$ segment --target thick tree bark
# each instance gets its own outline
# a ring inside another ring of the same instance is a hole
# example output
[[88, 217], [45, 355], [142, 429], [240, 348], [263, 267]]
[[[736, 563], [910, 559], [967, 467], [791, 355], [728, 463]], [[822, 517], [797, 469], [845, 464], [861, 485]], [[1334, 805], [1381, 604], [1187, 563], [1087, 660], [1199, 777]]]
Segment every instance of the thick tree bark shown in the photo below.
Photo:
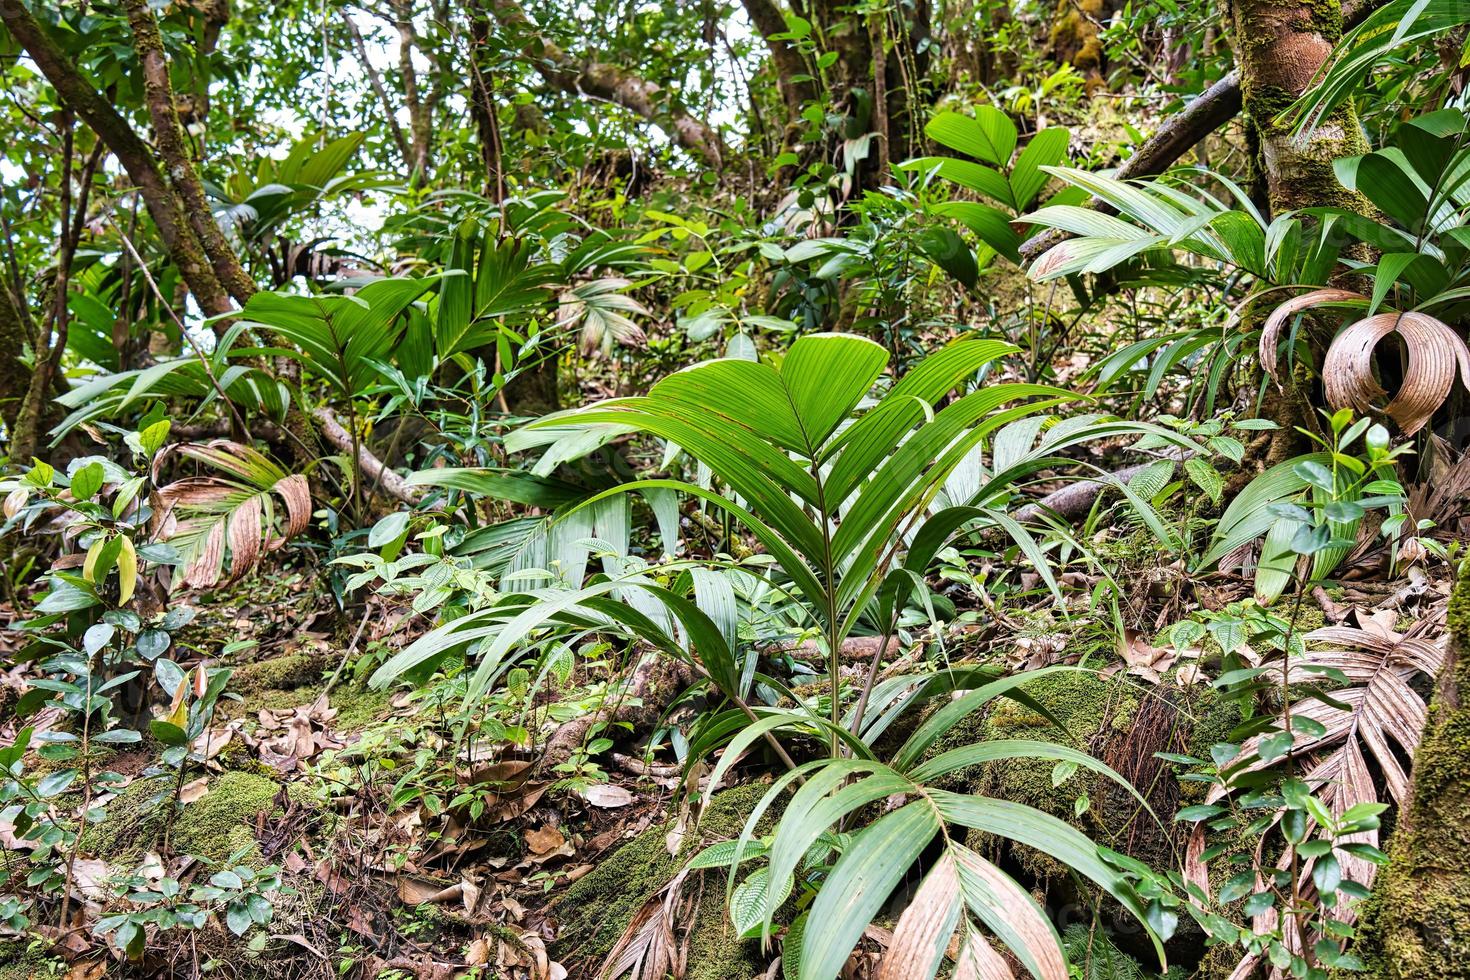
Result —
[[0, 281], [0, 419], [5, 425], [9, 440], [13, 443], [16, 425], [23, 401], [30, 385], [32, 371], [22, 359], [29, 338], [24, 319], [8, 284]]
[[1470, 571], [1467, 567], [1450, 602], [1448, 617], [1451, 640], [1449, 655], [1414, 762], [1412, 801], [1400, 816], [1390, 849], [1390, 863], [1379, 875], [1364, 915], [1363, 930], [1371, 975], [1386, 980], [1422, 980], [1433, 977], [1463, 976], [1470, 954], [1470, 705], [1463, 700], [1470, 689]]
[[145, 100], [154, 131], [155, 143], [165, 171], [183, 206], [185, 217], [211, 263], [217, 279], [235, 301], [243, 305], [255, 291], [255, 284], [243, 268], [236, 253], [226, 240], [213, 214], [186, 142], [184, 128], [177, 111], [161, 35], [148, 0], [125, 0], [134, 49], [142, 70]]
[[1368, 152], [1350, 99], [1308, 133], [1295, 134], [1290, 123], [1279, 121], [1280, 114], [1306, 92], [1343, 33], [1343, 15], [1338, 3], [1317, 0], [1230, 0], [1229, 10], [1244, 107], [1258, 151], [1256, 163], [1260, 185], [1273, 213], [1308, 207], [1334, 205], [1362, 209], [1364, 202], [1339, 184], [1331, 164], [1336, 158]]
[[529, 34], [533, 39], [524, 46], [524, 53], [544, 80], [555, 89], [574, 95], [585, 95], [610, 101], [657, 125], [677, 144], [714, 169], [722, 168], [728, 150], [718, 132], [707, 123], [697, 117], [674, 96], [656, 84], [613, 64], [595, 61], [578, 62], [550, 40], [540, 36], [515, 0], [490, 0], [490, 9], [504, 26]]

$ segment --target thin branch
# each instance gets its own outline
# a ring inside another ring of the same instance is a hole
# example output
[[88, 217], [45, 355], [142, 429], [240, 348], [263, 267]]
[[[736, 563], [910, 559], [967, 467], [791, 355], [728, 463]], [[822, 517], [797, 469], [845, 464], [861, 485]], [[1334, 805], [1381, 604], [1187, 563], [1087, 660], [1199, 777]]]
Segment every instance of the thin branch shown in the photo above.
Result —
[[395, 111], [380, 74], [369, 58], [361, 32], [348, 12], [344, 9], [341, 13], [341, 18], [348, 29], [360, 62], [379, 101], [393, 141], [399, 152], [406, 168], [412, 168], [413, 164], [409, 143], [396, 117]]
[[696, 117], [675, 97], [656, 84], [616, 65], [594, 61], [579, 63], [550, 40], [540, 35], [515, 0], [489, 0], [490, 9], [502, 25], [526, 36], [522, 51], [536, 70], [549, 85], [565, 93], [602, 99], [619, 105], [658, 126], [677, 144], [716, 170], [722, 166], [727, 150], [719, 133], [706, 122]]
[[145, 97], [161, 162], [183, 205], [185, 216], [213, 266], [216, 277], [237, 303], [244, 305], [256, 290], [255, 284], [243, 268], [236, 253], [226, 240], [214, 216], [186, 142], [184, 128], [177, 111], [161, 34], [148, 0], [124, 0], [133, 34], [133, 46], [141, 64]]

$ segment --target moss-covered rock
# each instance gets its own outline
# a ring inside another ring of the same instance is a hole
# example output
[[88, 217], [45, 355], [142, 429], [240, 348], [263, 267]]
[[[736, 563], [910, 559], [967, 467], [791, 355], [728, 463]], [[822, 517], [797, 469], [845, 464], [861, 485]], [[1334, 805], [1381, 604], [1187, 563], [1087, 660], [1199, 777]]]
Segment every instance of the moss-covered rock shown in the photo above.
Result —
[[[971, 715], [942, 736], [930, 752], [931, 756], [975, 742], [1005, 739], [1025, 739], [1066, 744], [1088, 750], [1124, 733], [1139, 706], [1138, 689], [1117, 676], [1103, 680], [1094, 671], [1067, 670], [1041, 676], [1022, 684], [1018, 690], [1046, 713], [1012, 699], [998, 699], [987, 711]], [[942, 788], [984, 795], [1023, 803], [1082, 826], [1089, 834], [1099, 829], [1098, 813], [1091, 807], [1079, 817], [1076, 813], [1077, 798], [1085, 792], [1090, 800], [1097, 799], [1098, 777], [1083, 770], [1058, 786], [1052, 784], [1053, 760], [1010, 759], [957, 771], [941, 780]], [[1031, 849], [1017, 849], [1016, 859], [1039, 879], [1065, 874], [1061, 865]], [[982, 835], [975, 835], [971, 845], [988, 848], [994, 842]], [[1061, 724], [1066, 731], [1058, 730], [1052, 719]]]
[[204, 796], [180, 809], [169, 832], [168, 813], [172, 803], [172, 782], [166, 779], [137, 780], [108, 805], [106, 819], [85, 831], [83, 850], [122, 865], [140, 858], [144, 853], [161, 845], [166, 835], [174, 853], [197, 855], [217, 862], [255, 843], [254, 828], [257, 814], [273, 811], [280, 784], [269, 778], [249, 772], [230, 771], [217, 776]]
[[[223, 706], [224, 713], [251, 718], [262, 709], [289, 709], [311, 704], [326, 690], [327, 678], [335, 666], [326, 655], [312, 653], [299, 653], [256, 662], [236, 669], [229, 687], [243, 699]], [[365, 685], [344, 680], [328, 692], [329, 705], [338, 712], [332, 723], [332, 729], [344, 733], [357, 732], [384, 718], [390, 709], [390, 693], [369, 688]]]
[[324, 673], [332, 667], [325, 655], [314, 653], [299, 653], [259, 661], [235, 668], [231, 676], [230, 688], [244, 696], [266, 691], [285, 691], [322, 684]]
[[[595, 869], [573, 884], [553, 907], [560, 924], [552, 952], [560, 961], [578, 960], [595, 965], [612, 947], [635, 913], [681, 869], [686, 861], [705, 843], [737, 837], [744, 823], [768, 787], [763, 784], [751, 784], [716, 794], [702, 817], [696, 834], [689, 835], [677, 856], [669, 854], [666, 837], [673, 826], [672, 819], [647, 830], [598, 863]], [[765, 968], [756, 944], [739, 941], [724, 912], [722, 874], [704, 871], [706, 879], [689, 941], [687, 980], [729, 980], [754, 976]], [[685, 884], [686, 894], [696, 894], [700, 884], [692, 877]]]

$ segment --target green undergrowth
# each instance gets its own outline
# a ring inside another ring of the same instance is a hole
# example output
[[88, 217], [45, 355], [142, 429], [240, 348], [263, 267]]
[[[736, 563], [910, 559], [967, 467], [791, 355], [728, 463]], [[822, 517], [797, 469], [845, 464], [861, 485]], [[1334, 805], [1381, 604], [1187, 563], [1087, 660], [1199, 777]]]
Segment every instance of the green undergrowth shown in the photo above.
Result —
[[61, 977], [66, 975], [66, 966], [63, 961], [30, 948], [29, 943], [23, 940], [0, 940], [0, 980], [30, 980], [34, 978]]

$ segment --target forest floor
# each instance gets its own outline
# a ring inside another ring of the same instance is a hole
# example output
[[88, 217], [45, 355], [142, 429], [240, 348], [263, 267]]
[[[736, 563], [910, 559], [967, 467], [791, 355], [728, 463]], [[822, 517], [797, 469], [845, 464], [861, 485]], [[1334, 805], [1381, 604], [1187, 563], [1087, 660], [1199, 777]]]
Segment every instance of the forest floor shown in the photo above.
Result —
[[[233, 667], [228, 696], [196, 748], [207, 762], [180, 776], [158, 763], [159, 744], [95, 750], [97, 763], [125, 775], [102, 823], [88, 830], [73, 878], [77, 910], [72, 930], [54, 936], [65, 956], [20, 941], [0, 942], [0, 980], [46, 975], [211, 975], [267, 978], [354, 975], [395, 978], [594, 976], [625, 933], [666, 929], [694, 980], [774, 974], [777, 950], [735, 937], [723, 910], [723, 871], [678, 874], [699, 845], [734, 837], [774, 770], [758, 751], [740, 766], [737, 784], [699, 812], [708, 772], [697, 766], [684, 783], [668, 739], [649, 740], [679, 717], [659, 719], [668, 695], [639, 688], [609, 660], [581, 657], [573, 673], [523, 701], [514, 713], [492, 704], [481, 741], [449, 742], [436, 689], [375, 691], [362, 678], [415, 635], [414, 613], [377, 598], [347, 619], [305, 569], [276, 568], [230, 590], [193, 597], [194, 620], [177, 635], [175, 655]], [[1124, 561], [1118, 580], [1131, 583], [1125, 644], [1088, 609], [1088, 577], [1069, 576], [1065, 616], [1042, 593], [999, 609], [961, 612], [946, 633], [883, 658], [895, 668], [990, 663], [1011, 668], [1074, 664], [1086, 671], [1033, 681], [1024, 689], [1052, 714], [1045, 719], [1005, 701], [947, 738], [955, 743], [996, 737], [1071, 738], [1117, 769], [1164, 815], [1200, 798], [1200, 787], [1181, 781], [1154, 753], [1203, 753], [1240, 720], [1239, 708], [1209, 685], [1219, 648], [1175, 649], [1156, 633], [1186, 610], [1220, 610], [1250, 594], [1250, 583], [1233, 570], [1193, 579], [1172, 557], [1144, 548], [1124, 529], [1096, 542]], [[280, 875], [271, 927], [240, 941], [224, 929], [200, 930], [130, 966], [90, 930], [118, 907], [118, 894], [101, 884], [121, 868], [187, 884], [235, 864]], [[1041, 760], [959, 773], [955, 784], [1040, 807], [1082, 826], [1108, 846], [1168, 868], [1183, 860], [1186, 833], [1150, 820], [1127, 796], [1080, 776], [1058, 784]], [[1303, 605], [1297, 628], [1340, 627], [1399, 642], [1407, 635], [1440, 642], [1451, 582], [1443, 570], [1385, 578], [1382, 551], [1368, 550]], [[1063, 927], [1086, 927], [1111, 913], [1045, 859], [1006, 855]], [[0, 698], [24, 686], [23, 664], [0, 676]], [[0, 826], [8, 863], [23, 858], [25, 843]], [[864, 942], [876, 953], [890, 936], [875, 923]], [[874, 651], [872, 643], [854, 652], [852, 671]], [[39, 731], [55, 721], [43, 713], [27, 722]], [[20, 638], [9, 633], [3, 654], [19, 652]], [[770, 653], [799, 661], [800, 648]], [[859, 955], [852, 976], [867, 975]]]

